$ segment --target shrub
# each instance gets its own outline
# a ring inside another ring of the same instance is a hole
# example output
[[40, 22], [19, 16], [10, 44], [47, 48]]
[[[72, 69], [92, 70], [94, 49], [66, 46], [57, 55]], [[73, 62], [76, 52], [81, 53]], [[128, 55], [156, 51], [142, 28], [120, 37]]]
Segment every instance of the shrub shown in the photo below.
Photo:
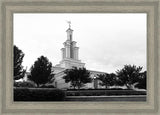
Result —
[[32, 82], [14, 82], [14, 87], [26, 87], [31, 88], [35, 87], [35, 84]]
[[134, 89], [129, 89], [117, 88], [109, 88], [105, 89], [107, 88], [95, 89], [90, 88], [88, 89], [67, 89], [67, 91], [82, 91], [86, 90], [84, 91], [95, 90], [132, 90]]
[[67, 91], [66, 94], [68, 96], [102, 96], [107, 95], [105, 96], [118, 95], [146, 95], [146, 91], [141, 91], [127, 90], [81, 90], [77, 91]]
[[45, 84], [46, 85], [41, 85], [40, 88], [55, 88], [54, 85], [50, 84], [49, 85]]
[[14, 88], [14, 101], [63, 101], [65, 97], [65, 92], [59, 89], [55, 89], [41, 88]]

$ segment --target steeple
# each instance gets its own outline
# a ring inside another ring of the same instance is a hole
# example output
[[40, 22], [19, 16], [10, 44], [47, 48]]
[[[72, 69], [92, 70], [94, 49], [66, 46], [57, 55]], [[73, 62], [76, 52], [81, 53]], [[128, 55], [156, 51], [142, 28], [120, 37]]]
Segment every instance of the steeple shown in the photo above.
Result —
[[64, 43], [63, 42], [64, 48], [61, 49], [62, 53], [62, 60], [59, 65], [56, 65], [62, 67], [66, 68], [70, 67], [69, 68], [74, 66], [77, 67], [84, 67], [84, 65], [86, 64], [82, 63], [81, 62], [78, 58], [78, 53], [79, 47], [76, 46], [76, 42], [74, 41], [73, 40], [73, 30], [71, 28], [71, 22], [69, 21], [66, 22], [69, 24], [69, 28], [66, 30], [67, 34], [67, 39]]
[[72, 41], [73, 30], [71, 28], [71, 23], [72, 22], [68, 21], [69, 27], [66, 31], [67, 33], [67, 39], [64, 43], [64, 48], [62, 48], [63, 52], [62, 50], [62, 56], [63, 60], [65, 58], [70, 58], [76, 60], [78, 60], [78, 47], [76, 47], [76, 42], [74, 41]]
[[67, 40], [72, 41], [72, 37], [73, 31], [71, 28], [71, 21], [67, 21], [68, 25], [69, 23], [69, 28], [66, 30], [67, 34]]

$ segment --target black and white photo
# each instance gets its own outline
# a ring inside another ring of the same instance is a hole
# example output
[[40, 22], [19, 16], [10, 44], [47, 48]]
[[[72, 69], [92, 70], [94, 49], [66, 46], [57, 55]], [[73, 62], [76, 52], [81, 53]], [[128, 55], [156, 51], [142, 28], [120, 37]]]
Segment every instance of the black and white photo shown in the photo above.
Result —
[[146, 101], [147, 87], [147, 13], [14, 13], [13, 18], [13, 27], [14, 69], [14, 74], [13, 78], [14, 84], [14, 101]]

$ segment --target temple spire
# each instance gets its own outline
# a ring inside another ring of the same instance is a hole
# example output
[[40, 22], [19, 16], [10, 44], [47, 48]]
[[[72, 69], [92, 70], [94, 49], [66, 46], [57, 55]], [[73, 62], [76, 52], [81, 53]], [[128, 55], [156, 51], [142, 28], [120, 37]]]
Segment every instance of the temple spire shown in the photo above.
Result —
[[71, 43], [72, 41], [72, 36], [73, 30], [71, 28], [71, 21], [67, 21], [68, 25], [69, 23], [69, 28], [66, 30], [67, 34], [67, 41], [68, 39]]
[[71, 28], [71, 21], [67, 21], [68, 25], [69, 23], [69, 28], [66, 30], [67, 34], [67, 40], [63, 43], [64, 47], [61, 49], [62, 55], [62, 61], [56, 66], [59, 67], [57, 66], [64, 68], [79, 67], [84, 67], [85, 64], [83, 62], [82, 64], [78, 57], [78, 55], [79, 47], [76, 46], [76, 42], [72, 40], [73, 34], [73, 30]]

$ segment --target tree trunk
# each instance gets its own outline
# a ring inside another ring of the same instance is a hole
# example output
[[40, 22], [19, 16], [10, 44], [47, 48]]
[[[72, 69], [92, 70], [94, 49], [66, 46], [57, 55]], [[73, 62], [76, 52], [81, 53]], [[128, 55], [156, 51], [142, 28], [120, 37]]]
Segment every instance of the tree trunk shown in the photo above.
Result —
[[39, 88], [39, 84], [37, 84], [38, 89]]
[[79, 80], [78, 85], [78, 90], [79, 90], [81, 86], [81, 82]]
[[78, 91], [80, 88], [80, 86], [78, 86]]
[[78, 96], [80, 96], [80, 86], [78, 84]]
[[126, 84], [127, 89], [132, 89], [132, 86], [130, 84]]

